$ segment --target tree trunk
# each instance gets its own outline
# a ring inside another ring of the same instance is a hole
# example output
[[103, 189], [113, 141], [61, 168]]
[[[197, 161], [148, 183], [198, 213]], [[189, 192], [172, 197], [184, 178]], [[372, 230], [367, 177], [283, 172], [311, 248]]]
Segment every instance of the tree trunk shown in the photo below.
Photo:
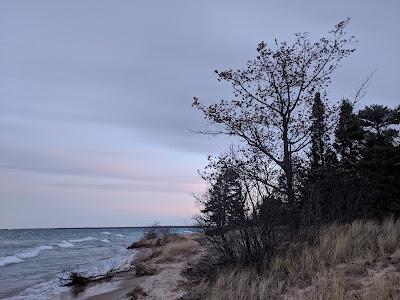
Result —
[[288, 202], [292, 204], [295, 202], [294, 186], [293, 179], [293, 172], [290, 147], [288, 136], [288, 121], [285, 117], [283, 120], [283, 136], [282, 134], [284, 150], [283, 166], [283, 170], [285, 174], [286, 179], [286, 183], [287, 193]]

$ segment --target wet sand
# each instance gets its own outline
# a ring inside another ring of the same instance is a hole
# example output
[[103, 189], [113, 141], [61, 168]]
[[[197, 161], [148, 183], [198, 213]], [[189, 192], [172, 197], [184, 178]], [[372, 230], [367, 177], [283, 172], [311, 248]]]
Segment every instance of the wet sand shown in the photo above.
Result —
[[143, 282], [143, 278], [136, 276], [134, 270], [126, 272], [118, 273], [110, 279], [108, 281], [92, 283], [85, 287], [79, 288], [73, 288], [69, 291], [62, 294], [59, 300], [111, 300], [124, 299], [127, 293], [128, 293]]

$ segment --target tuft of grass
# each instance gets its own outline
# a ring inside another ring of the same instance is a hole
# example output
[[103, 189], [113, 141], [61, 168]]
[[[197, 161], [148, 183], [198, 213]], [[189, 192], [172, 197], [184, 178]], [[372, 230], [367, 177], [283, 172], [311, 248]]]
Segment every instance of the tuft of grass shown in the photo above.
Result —
[[163, 234], [155, 236], [153, 234], [149, 235], [145, 235], [138, 241], [131, 244], [128, 248], [129, 249], [142, 248], [150, 248], [162, 246], [171, 243], [185, 240], [188, 238], [187, 237], [180, 235], [176, 234], [164, 233]]
[[154, 267], [150, 265], [147, 265], [143, 263], [137, 263], [135, 267], [135, 272], [137, 276], [148, 276], [157, 274], [159, 271]]
[[[195, 289], [199, 299], [244, 299], [268, 299], [283, 298], [290, 299], [289, 295], [295, 291], [299, 292], [291, 299], [302, 299], [299, 295], [304, 294], [304, 299], [350, 299], [354, 296], [351, 292], [359, 288], [350, 285], [345, 276], [334, 271], [340, 264], [363, 263], [369, 263], [392, 254], [400, 247], [400, 222], [389, 218], [381, 223], [369, 221], [358, 221], [346, 225], [332, 224], [301, 235], [305, 240], [292, 243], [285, 247], [266, 264], [261, 272], [257, 272], [255, 268], [249, 267], [235, 267], [227, 268], [220, 272], [214, 282], [204, 281]], [[395, 299], [394, 295], [400, 296], [399, 290], [395, 284], [387, 284], [388, 280], [386, 282], [370, 288], [370, 295], [376, 291], [376, 295], [384, 295], [373, 299]], [[358, 271], [354, 268], [352, 276], [364, 276], [362, 268]]]
[[364, 299], [367, 300], [380, 300], [395, 299], [399, 299], [400, 297], [400, 287], [399, 285], [400, 277], [399, 275], [391, 278], [384, 278], [386, 279], [381, 278], [374, 282], [374, 283], [370, 289], [365, 293], [364, 294]]
[[134, 264], [139, 264], [145, 262], [152, 261], [156, 263], [173, 261], [180, 257], [188, 257], [198, 253], [200, 249], [200, 244], [196, 241], [195, 241], [193, 236], [186, 236], [174, 234], [163, 235], [163, 236], [146, 240], [142, 240], [137, 243], [142, 247], [151, 249], [151, 252], [145, 252], [138, 256]]
[[157, 248], [153, 253], [152, 257], [156, 259], [157, 262], [163, 262], [172, 261], [179, 257], [188, 257], [195, 254], [199, 253], [199, 245], [196, 241], [188, 239], [183, 239], [168, 243], [162, 246]]
[[136, 288], [126, 294], [126, 298], [129, 300], [136, 300], [140, 297], [138, 296], [145, 297], [147, 296], [147, 294], [142, 287], [136, 287]]

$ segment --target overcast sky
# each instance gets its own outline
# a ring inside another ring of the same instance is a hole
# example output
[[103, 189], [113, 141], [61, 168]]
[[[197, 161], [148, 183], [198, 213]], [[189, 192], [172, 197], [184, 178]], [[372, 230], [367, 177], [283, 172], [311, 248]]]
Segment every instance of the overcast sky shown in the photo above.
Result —
[[197, 96], [210, 102], [229, 95], [228, 89], [217, 82], [213, 70], [241, 66], [255, 55], [258, 42], [290, 39], [295, 32], [311, 32], [313, 37], [321, 37], [338, 21], [350, 16], [353, 20], [347, 30], [359, 40], [357, 53], [343, 62], [343, 67], [337, 72], [329, 92], [332, 101], [352, 95], [364, 79], [377, 68], [376, 73], [361, 106], [370, 103], [399, 104], [400, 1], [187, 1], [110, 1], [93, 0], [37, 1], [0, 0], [0, 228], [41, 227], [115, 226], [146, 225], [158, 220], [161, 224], [189, 224], [196, 208], [191, 193], [201, 191], [203, 185], [196, 171], [205, 165], [207, 153], [216, 153], [227, 147], [227, 142], [190, 133], [205, 126], [200, 114], [191, 108], [192, 97]]

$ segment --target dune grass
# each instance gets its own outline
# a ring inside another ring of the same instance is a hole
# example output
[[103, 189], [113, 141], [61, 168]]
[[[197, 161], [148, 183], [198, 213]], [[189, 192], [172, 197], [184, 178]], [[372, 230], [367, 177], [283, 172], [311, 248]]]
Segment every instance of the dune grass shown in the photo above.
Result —
[[[395, 296], [400, 297], [400, 293], [395, 280], [388, 278], [384, 280], [377, 280], [368, 286], [366, 291], [361, 291], [361, 286], [351, 286], [351, 277], [367, 276], [363, 270], [364, 265], [391, 255], [400, 248], [400, 222], [389, 219], [380, 224], [370, 221], [357, 221], [347, 225], [332, 224], [315, 231], [299, 235], [305, 239], [290, 243], [267, 264], [261, 272], [256, 272], [255, 268], [234, 267], [225, 269], [219, 273], [215, 281], [211, 282], [203, 281], [196, 289], [195, 293], [199, 299], [302, 299], [350, 299], [358, 297], [362, 299], [394, 299]], [[359, 268], [353, 268], [347, 277], [335, 269], [341, 265], [355, 265]], [[357, 295], [351, 291], [360, 289]], [[373, 295], [377, 298], [368, 298]]]
[[186, 240], [186, 237], [182, 235], [169, 233], [161, 233], [163, 234], [151, 235], [145, 235], [139, 240], [133, 243], [127, 248], [129, 249], [142, 248], [151, 248], [163, 246], [169, 243], [173, 243]]
[[[179, 259], [183, 257], [188, 257], [197, 254], [200, 250], [200, 244], [195, 240], [193, 235], [188, 236], [175, 234], [164, 234], [157, 237], [153, 237], [149, 239], [144, 238], [137, 242], [136, 243], [136, 247], [145, 248], [150, 249], [140, 254], [139, 254], [134, 264], [141, 270], [144, 263], [153, 263], [155, 264], [160, 263], [171, 262]], [[142, 273], [141, 271], [138, 273]]]
[[153, 253], [153, 258], [155, 258], [157, 262], [166, 262], [171, 261], [179, 257], [188, 257], [195, 254], [199, 252], [199, 245], [196, 241], [189, 239], [170, 243], [156, 249]]

